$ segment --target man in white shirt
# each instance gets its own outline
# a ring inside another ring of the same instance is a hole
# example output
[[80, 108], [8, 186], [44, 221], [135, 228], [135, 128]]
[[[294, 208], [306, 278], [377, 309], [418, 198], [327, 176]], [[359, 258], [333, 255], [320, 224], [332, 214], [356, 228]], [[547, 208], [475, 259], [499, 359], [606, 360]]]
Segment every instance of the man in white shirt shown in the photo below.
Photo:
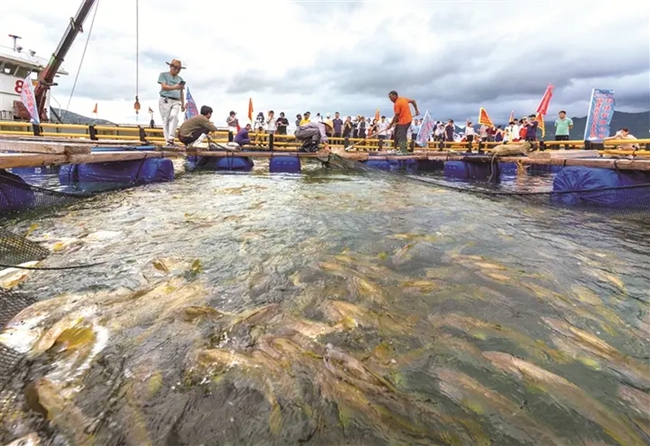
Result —
[[383, 140], [387, 140], [388, 138], [388, 133], [387, 131], [390, 124], [387, 120], [385, 116], [381, 116], [380, 121], [377, 123], [378, 139]]
[[504, 141], [512, 143], [517, 141], [519, 139], [520, 127], [513, 121], [512, 120], [506, 128], [505, 131]]
[[487, 142], [488, 140], [488, 131], [489, 127], [485, 124], [481, 126], [479, 132], [480, 140], [483, 142]]
[[474, 138], [476, 134], [472, 124], [473, 123], [468, 120], [467, 122], [466, 120], [465, 136], [466, 140], [468, 143], [468, 150], [471, 154], [472, 148], [472, 144], [474, 140]]
[[276, 132], [277, 128], [276, 124], [277, 120], [274, 116], [274, 111], [272, 110], [268, 112], [268, 118], [266, 121], [266, 129], [268, 134], [273, 134]]
[[[614, 136], [610, 137], [604, 139], [604, 141], [611, 140], [636, 140], [637, 138], [630, 134], [628, 128], [621, 128]], [[618, 149], [625, 150], [639, 150], [639, 146], [636, 144], [626, 144], [624, 145], [618, 146]]]

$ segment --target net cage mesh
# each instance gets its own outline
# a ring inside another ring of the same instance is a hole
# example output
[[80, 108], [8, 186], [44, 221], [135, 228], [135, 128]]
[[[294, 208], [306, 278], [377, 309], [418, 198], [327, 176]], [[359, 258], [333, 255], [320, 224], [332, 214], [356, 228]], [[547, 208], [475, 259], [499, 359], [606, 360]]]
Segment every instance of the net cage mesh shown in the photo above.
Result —
[[[485, 185], [451, 184], [443, 179], [416, 173], [405, 169], [386, 171], [367, 166], [363, 163], [334, 155], [318, 159], [330, 168], [346, 170], [368, 175], [389, 177], [394, 180], [410, 181], [485, 197], [495, 200], [517, 200], [527, 204], [561, 206], [571, 201], [571, 209], [597, 210], [602, 213], [614, 213], [618, 216], [646, 219], [650, 210], [650, 183], [608, 188], [561, 192], [545, 191], [506, 191]], [[0, 269], [44, 259], [49, 255], [49, 250], [23, 237], [3, 228], [4, 216], [35, 208], [61, 208], [102, 192], [130, 187], [134, 184], [115, 185], [89, 193], [68, 193], [28, 184], [16, 175], [0, 170], [0, 203], [20, 203], [19, 207], [11, 212], [4, 212], [0, 219]], [[24, 355], [0, 344], [0, 445], [15, 440], [10, 434], [5, 421], [11, 418], [11, 412], [26, 404], [24, 388], [29, 368]], [[0, 331], [25, 308], [38, 300], [36, 296], [0, 287]], [[589, 197], [597, 196], [599, 202], [607, 201], [609, 194], [615, 206], [605, 209]]]

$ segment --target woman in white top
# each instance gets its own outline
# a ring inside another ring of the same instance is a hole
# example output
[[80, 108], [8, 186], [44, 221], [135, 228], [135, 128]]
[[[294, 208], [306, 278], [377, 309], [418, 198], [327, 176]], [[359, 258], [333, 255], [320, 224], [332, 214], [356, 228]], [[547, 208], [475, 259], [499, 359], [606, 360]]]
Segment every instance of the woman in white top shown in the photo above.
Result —
[[504, 142], [516, 142], [519, 138], [519, 134], [520, 130], [519, 126], [514, 123], [515, 122], [510, 122], [508, 126], [506, 128], [504, 132]]
[[468, 120], [466, 123], [465, 134], [466, 140], [468, 144], [468, 149], [470, 153], [472, 150], [472, 144], [474, 140], [476, 133], [473, 127], [472, 122]]
[[274, 111], [272, 110], [268, 112], [268, 118], [266, 121], [266, 127], [267, 133], [272, 134], [276, 133], [277, 127], [277, 120], [274, 116]]

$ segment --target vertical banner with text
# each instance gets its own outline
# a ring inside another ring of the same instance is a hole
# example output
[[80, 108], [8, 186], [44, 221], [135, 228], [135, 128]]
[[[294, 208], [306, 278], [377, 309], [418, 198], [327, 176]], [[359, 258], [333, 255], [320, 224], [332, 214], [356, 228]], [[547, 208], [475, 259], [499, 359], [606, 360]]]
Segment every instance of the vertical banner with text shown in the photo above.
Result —
[[614, 111], [615, 105], [614, 90], [609, 90], [593, 89], [585, 128], [584, 141], [602, 140], [610, 135], [610, 126]]
[[434, 121], [427, 110], [423, 119], [418, 133], [416, 137], [416, 142], [418, 146], [423, 147], [427, 147], [429, 139], [433, 133], [435, 125]]
[[23, 82], [21, 93], [21, 100], [23, 104], [29, 113], [31, 117], [31, 121], [33, 124], [40, 125], [40, 118], [38, 112], [38, 108], [36, 103], [32, 81], [29, 75]]

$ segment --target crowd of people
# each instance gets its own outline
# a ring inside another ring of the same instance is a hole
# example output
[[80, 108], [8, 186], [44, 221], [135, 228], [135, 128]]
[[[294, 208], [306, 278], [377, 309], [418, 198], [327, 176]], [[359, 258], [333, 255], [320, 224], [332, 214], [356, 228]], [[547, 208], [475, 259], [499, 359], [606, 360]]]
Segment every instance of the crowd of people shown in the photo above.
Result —
[[[313, 118], [309, 111], [295, 116], [292, 131], [296, 139], [302, 143], [301, 151], [318, 151], [321, 145], [328, 150], [330, 138], [357, 139], [375, 138], [381, 140], [391, 140], [394, 148], [401, 153], [408, 153], [414, 149], [410, 141], [414, 141], [420, 132], [423, 120], [415, 117], [420, 114], [416, 101], [398, 95], [397, 91], [391, 91], [388, 96], [393, 105], [394, 116], [389, 120], [385, 115], [372, 118], [361, 115], [341, 117], [340, 113], [322, 115], [318, 112]], [[446, 142], [465, 142], [471, 152], [474, 141], [503, 143], [525, 141], [536, 143], [539, 124], [534, 114], [520, 119], [511, 118], [507, 126], [482, 125], [478, 128], [468, 119], [463, 127], [457, 127], [453, 119], [435, 122], [429, 141], [439, 142], [441, 149]], [[168, 72], [160, 73], [158, 81], [161, 87], [159, 103], [165, 140], [169, 146], [173, 146], [178, 124], [178, 112], [186, 110], [185, 83], [179, 72], [184, 68], [178, 59], [167, 62], [170, 68]], [[230, 112], [225, 123], [234, 136], [229, 146], [235, 149], [251, 144], [250, 134], [253, 130], [257, 133], [287, 135], [290, 131], [290, 122], [283, 111], [276, 115], [271, 109], [266, 116], [260, 111], [254, 121], [241, 127], [235, 111]], [[208, 106], [202, 106], [199, 114], [185, 121], [178, 131], [179, 140], [187, 146], [202, 143], [209, 132], [218, 131], [212, 120], [212, 109]], [[569, 141], [574, 122], [561, 110], [554, 124], [556, 141]], [[635, 139], [626, 129], [622, 129], [612, 138]]]

